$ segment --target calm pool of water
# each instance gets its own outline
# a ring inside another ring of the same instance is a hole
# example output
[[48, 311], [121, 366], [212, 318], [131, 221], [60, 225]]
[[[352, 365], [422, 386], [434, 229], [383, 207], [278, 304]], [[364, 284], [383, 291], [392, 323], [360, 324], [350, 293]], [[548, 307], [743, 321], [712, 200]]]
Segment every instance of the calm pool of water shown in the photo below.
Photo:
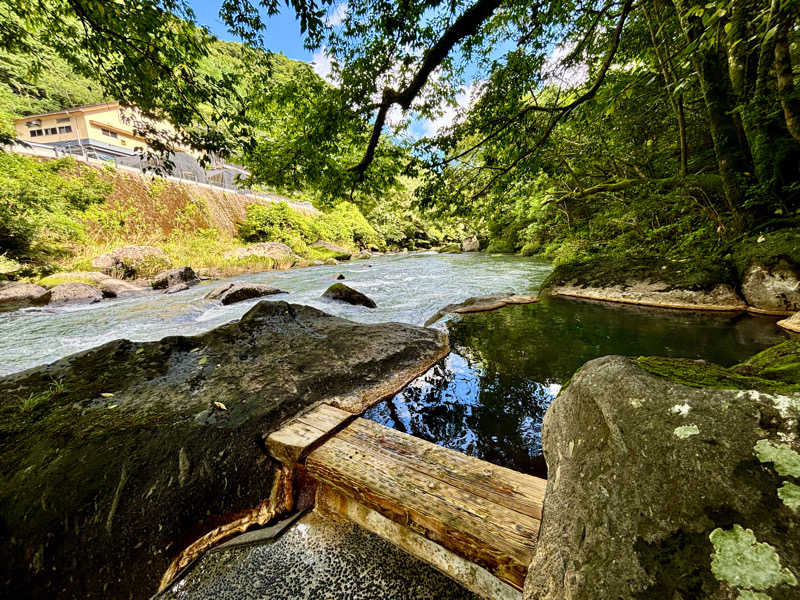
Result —
[[541, 451], [541, 425], [544, 412], [565, 381], [586, 361], [612, 353], [631, 356], [652, 355], [704, 359], [730, 367], [755, 353], [787, 338], [772, 318], [657, 310], [553, 298], [535, 304], [512, 306], [491, 312], [470, 314], [451, 318], [447, 323], [453, 352], [396, 396], [368, 410], [368, 418], [397, 429], [477, 457], [531, 474], [547, 476]]

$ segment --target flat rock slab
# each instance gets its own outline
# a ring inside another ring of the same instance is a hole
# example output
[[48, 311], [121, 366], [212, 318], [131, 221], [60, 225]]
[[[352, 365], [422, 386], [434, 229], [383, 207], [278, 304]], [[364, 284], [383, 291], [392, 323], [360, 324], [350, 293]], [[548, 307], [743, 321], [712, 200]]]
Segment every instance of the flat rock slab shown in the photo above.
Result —
[[790, 331], [796, 332], [800, 333], [800, 312], [798, 312], [793, 315], [785, 319], [778, 321], [776, 324]]
[[83, 283], [65, 283], [54, 286], [50, 291], [51, 295], [49, 305], [54, 306], [73, 304], [90, 304], [102, 301], [103, 295], [100, 290], [90, 285]]
[[708, 290], [696, 290], [674, 287], [662, 282], [652, 281], [632, 281], [624, 285], [616, 285], [604, 287], [585, 286], [574, 283], [554, 286], [549, 290], [549, 294], [610, 302], [677, 309], [717, 311], [746, 311], [748, 306], [730, 284], [719, 284]]
[[229, 305], [234, 303], [275, 294], [287, 293], [286, 291], [270, 286], [259, 284], [252, 284], [235, 282], [225, 284], [214, 289], [206, 295], [206, 299], [219, 301], [224, 305]]
[[392, 544], [346, 520], [311, 512], [272, 543], [239, 548], [231, 547], [210, 552], [183, 578], [158, 595], [158, 600], [239, 600], [245, 598], [281, 600], [479, 600], [479, 598], [423, 562], [412, 557]]
[[252, 513], [259, 524], [273, 516], [271, 500], [279, 466], [268, 456], [262, 437], [305, 408], [331, 397], [379, 398], [395, 393], [411, 374], [425, 370], [448, 350], [446, 335], [433, 330], [394, 323], [366, 325], [331, 316], [313, 308], [278, 302], [259, 302], [238, 321], [194, 337], [175, 336], [156, 342], [114, 341], [43, 366], [0, 378], [0, 499], [0, 598], [148, 598], [173, 560], [198, 539]]
[[472, 297], [462, 302], [458, 303], [449, 304], [438, 311], [424, 323], [426, 327], [435, 323], [449, 314], [453, 313], [462, 314], [495, 310], [508, 305], [521, 304], [527, 304], [537, 302], [538, 298], [530, 296], [519, 295], [511, 293], [502, 293], [476, 297]]

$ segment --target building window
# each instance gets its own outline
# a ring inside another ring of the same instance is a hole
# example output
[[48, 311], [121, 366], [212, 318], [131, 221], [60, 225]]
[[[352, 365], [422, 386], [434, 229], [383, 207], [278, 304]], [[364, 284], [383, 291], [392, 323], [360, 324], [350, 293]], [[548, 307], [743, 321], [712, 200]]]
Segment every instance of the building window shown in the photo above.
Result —
[[59, 124], [68, 123], [70, 123], [70, 118], [68, 117], [64, 117], [66, 118], [59, 118], [55, 121]]
[[43, 131], [40, 129], [33, 129], [29, 131], [31, 137], [38, 137], [43, 135]]
[[106, 136], [113, 138], [117, 138], [118, 136], [119, 135], [115, 132], [104, 128], [101, 128], [101, 133]]
[[72, 132], [72, 128], [70, 124], [65, 126], [59, 126], [58, 129], [58, 133], [61, 134], [67, 134]]
[[53, 127], [51, 128], [45, 128], [44, 131], [44, 135], [56, 135], [59, 133], [58, 132], [57, 128]]
[[41, 121], [39, 120], [34, 120], [30, 121], [26, 121], [26, 126], [29, 128], [36, 127], [40, 127], [41, 125]]

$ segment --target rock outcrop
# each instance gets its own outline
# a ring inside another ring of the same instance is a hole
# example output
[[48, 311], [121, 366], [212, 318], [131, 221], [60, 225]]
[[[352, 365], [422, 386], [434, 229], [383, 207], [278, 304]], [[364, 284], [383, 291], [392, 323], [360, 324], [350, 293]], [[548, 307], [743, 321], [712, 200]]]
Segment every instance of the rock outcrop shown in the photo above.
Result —
[[98, 289], [90, 285], [83, 283], [65, 283], [54, 286], [50, 291], [51, 295], [48, 306], [61, 306], [69, 304], [90, 304], [102, 301], [103, 297], [103, 293]]
[[[572, 378], [547, 411], [543, 426], [543, 447], [548, 466], [548, 480], [541, 530], [524, 591], [524, 600], [599, 600], [629, 598], [674, 600], [680, 598], [787, 600], [800, 595], [800, 538], [793, 534], [800, 526], [800, 450], [797, 426], [800, 414], [800, 344], [791, 341], [758, 355], [740, 367], [729, 369], [691, 360], [606, 357], [587, 362]], [[767, 378], [778, 357], [797, 363], [791, 375], [784, 368], [782, 381]]]
[[198, 336], [166, 338], [158, 342], [114, 341], [43, 366], [0, 378], [0, 436], [4, 442], [0, 456], [0, 597], [19, 599], [54, 597], [71, 599], [150, 598], [167, 566], [193, 541], [230, 522], [261, 523], [292, 505], [288, 485], [264, 450], [263, 436], [309, 405], [333, 397], [386, 397], [407, 381], [407, 371], [422, 372], [447, 352], [446, 336], [434, 330], [396, 324], [365, 325], [334, 317], [312, 308], [279, 302], [259, 302], [238, 321]]
[[462, 302], [458, 303], [448, 304], [438, 311], [427, 320], [424, 325], [427, 327], [435, 323], [447, 315], [453, 313], [463, 314], [474, 312], [481, 312], [495, 310], [511, 304], [527, 304], [536, 302], [537, 298], [530, 296], [526, 296], [509, 293], [502, 293], [476, 297], [471, 297]]
[[5, 312], [12, 311], [31, 306], [41, 306], [47, 304], [50, 300], [51, 292], [41, 286], [27, 283], [11, 283], [0, 288], [0, 312]]
[[352, 255], [350, 251], [335, 244], [321, 240], [312, 243], [312, 247], [324, 249], [334, 253], [332, 257], [340, 261], [345, 261], [350, 259]]
[[199, 278], [191, 267], [185, 266], [180, 268], [164, 271], [158, 274], [153, 278], [152, 285], [153, 289], [163, 289], [167, 293], [173, 293], [184, 290], [200, 282]]
[[130, 279], [148, 277], [171, 266], [171, 261], [165, 252], [160, 248], [148, 246], [129, 245], [97, 257], [91, 261], [91, 266], [117, 278]]
[[376, 303], [371, 299], [362, 293], [342, 283], [335, 283], [328, 288], [322, 295], [322, 297], [338, 302], [342, 302], [354, 305], [360, 305], [369, 308], [376, 308]]
[[217, 287], [206, 295], [206, 299], [219, 301], [222, 305], [227, 305], [247, 300], [275, 294], [287, 293], [286, 291], [267, 285], [233, 282]]
[[461, 248], [460, 244], [454, 243], [450, 243], [452, 244], [447, 244], [440, 247], [438, 251], [440, 253], [461, 253]]
[[800, 332], [800, 312], [796, 312], [791, 316], [777, 322], [778, 325], [790, 331], [796, 332]]
[[752, 263], [745, 271], [741, 285], [742, 293], [748, 305], [762, 311], [780, 314], [787, 314], [800, 311], [800, 270], [786, 260], [780, 259], [770, 266], [756, 262]]
[[225, 252], [222, 257], [230, 259], [267, 258], [272, 259], [275, 269], [287, 269], [293, 266], [298, 258], [289, 246], [280, 242], [259, 242]]
[[476, 252], [480, 250], [480, 245], [479, 241], [476, 236], [472, 236], [472, 237], [464, 239], [461, 243], [461, 250], [464, 252]]
[[601, 286], [582, 285], [572, 282], [552, 287], [548, 293], [555, 295], [638, 305], [681, 309], [723, 311], [744, 311], [748, 307], [731, 284], [719, 284], [709, 289], [691, 289], [676, 287], [661, 281], [641, 281], [631, 280], [624, 284]]

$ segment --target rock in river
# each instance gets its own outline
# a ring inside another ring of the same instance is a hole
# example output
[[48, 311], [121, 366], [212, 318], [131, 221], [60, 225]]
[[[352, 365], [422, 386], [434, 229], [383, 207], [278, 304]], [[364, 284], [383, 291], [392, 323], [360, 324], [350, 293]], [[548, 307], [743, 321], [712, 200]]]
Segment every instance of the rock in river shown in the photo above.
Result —
[[263, 436], [310, 404], [333, 397], [359, 397], [373, 401], [392, 394], [415, 373], [422, 372], [447, 352], [446, 336], [433, 330], [397, 324], [360, 324], [331, 316], [313, 308], [278, 302], [260, 302], [239, 320], [198, 336], [166, 338], [157, 342], [114, 341], [46, 365], [0, 378], [0, 532], [0, 598], [150, 598], [167, 566], [189, 545], [218, 526], [242, 519], [260, 523], [291, 505], [287, 500], [287, 483], [265, 451]]
[[52, 293], [41, 286], [27, 283], [13, 283], [0, 288], [0, 312], [12, 311], [30, 306], [40, 306], [48, 303]]
[[335, 283], [328, 288], [322, 295], [323, 298], [327, 298], [335, 301], [348, 303], [354, 305], [361, 305], [370, 308], [376, 308], [376, 303], [371, 299], [359, 291], [355, 290], [344, 284], [340, 283]]
[[[547, 411], [543, 426], [543, 447], [548, 466], [548, 480], [541, 529], [524, 591], [525, 600], [708, 599], [787, 600], [800, 597], [800, 442], [797, 438], [800, 415], [800, 342], [790, 341], [761, 353], [740, 367], [727, 369], [699, 361], [674, 359], [605, 357], [588, 362], [572, 378]], [[795, 365], [791, 375], [781, 368], [782, 381], [768, 378], [778, 362]]]
[[172, 291], [181, 291], [201, 281], [191, 267], [185, 266], [178, 269], [173, 269], [161, 272], [155, 276], [152, 282], [153, 289], [164, 289], [169, 292], [173, 288], [181, 285], [181, 289], [175, 289]]
[[480, 250], [480, 244], [478, 238], [474, 236], [464, 239], [461, 243], [461, 250], [464, 252], [476, 252]]
[[90, 285], [83, 283], [64, 283], [55, 286], [50, 290], [51, 294], [49, 305], [86, 304], [96, 303], [102, 301], [103, 295], [100, 290]]
[[343, 261], [350, 260], [352, 253], [348, 250], [337, 245], [323, 240], [318, 240], [312, 244], [312, 247], [324, 249], [330, 252], [334, 253], [332, 257], [339, 261]]
[[537, 297], [519, 295], [511, 293], [502, 293], [476, 297], [471, 297], [460, 303], [448, 304], [438, 311], [427, 320], [424, 325], [427, 327], [435, 323], [447, 315], [453, 313], [461, 314], [475, 312], [481, 312], [494, 310], [508, 305], [521, 304], [527, 304], [537, 302]]
[[215, 300], [220, 301], [223, 305], [227, 305], [246, 300], [276, 294], [287, 293], [286, 291], [266, 285], [232, 282], [223, 285], [216, 288], [206, 295], [206, 299]]
[[763, 311], [784, 314], [800, 311], [800, 268], [784, 259], [779, 259], [770, 265], [755, 262], [750, 265], [745, 272], [741, 286], [743, 295], [749, 305]]

